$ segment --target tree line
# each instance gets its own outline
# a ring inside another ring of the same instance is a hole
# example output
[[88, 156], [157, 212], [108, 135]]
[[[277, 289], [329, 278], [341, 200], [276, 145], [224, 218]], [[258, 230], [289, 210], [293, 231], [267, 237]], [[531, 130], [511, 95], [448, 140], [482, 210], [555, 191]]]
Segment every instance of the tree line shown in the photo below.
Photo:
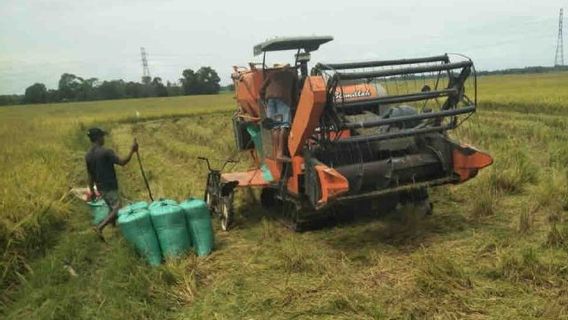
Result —
[[[28, 104], [41, 103], [53, 103], [73, 101], [84, 101], [118, 99], [153, 97], [161, 97], [187, 95], [216, 94], [221, 90], [220, 79], [216, 71], [210, 67], [204, 66], [195, 71], [191, 69], [183, 69], [182, 76], [177, 83], [165, 82], [159, 77], [143, 77], [141, 82], [118, 80], [109, 80], [101, 81], [96, 78], [85, 78], [69, 73], [62, 74], [59, 80], [57, 89], [49, 89], [42, 83], [35, 83], [28, 87], [23, 95], [0, 95], [0, 105]], [[231, 89], [231, 85], [224, 89]]]

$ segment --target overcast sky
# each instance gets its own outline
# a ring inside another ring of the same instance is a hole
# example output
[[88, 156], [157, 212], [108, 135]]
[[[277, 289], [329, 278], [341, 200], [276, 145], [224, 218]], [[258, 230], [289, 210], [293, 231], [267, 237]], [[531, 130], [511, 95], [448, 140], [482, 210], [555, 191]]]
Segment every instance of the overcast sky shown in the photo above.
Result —
[[86, 78], [95, 77], [102, 80], [119, 79], [139, 81], [142, 73], [139, 47], [146, 47], [151, 75], [160, 77], [164, 80], [176, 81], [184, 68], [197, 69], [201, 66], [211, 66], [218, 71], [223, 84], [229, 84], [231, 67], [253, 61], [252, 46], [274, 36], [331, 35], [336, 39], [311, 55], [313, 62], [326, 62], [397, 58], [435, 55], [446, 52], [460, 52], [472, 57], [478, 70], [486, 70], [537, 65], [553, 65], [556, 44], [559, 7], [568, 8], [568, 0], [517, 0], [513, 1], [485, 0], [466, 1], [460, 0], [336, 1], [302, 0], [272, 1], [220, 0], [216, 1], [158, 0], [0, 0], [0, 94], [23, 93], [26, 87], [36, 82], [42, 82], [49, 88], [56, 88], [60, 75], [66, 71]]

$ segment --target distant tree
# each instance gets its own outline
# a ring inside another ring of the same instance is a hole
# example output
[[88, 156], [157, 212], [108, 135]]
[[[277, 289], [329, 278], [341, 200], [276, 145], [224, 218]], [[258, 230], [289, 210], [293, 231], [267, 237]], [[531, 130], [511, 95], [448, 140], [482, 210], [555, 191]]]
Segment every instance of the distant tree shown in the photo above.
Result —
[[143, 89], [143, 85], [139, 83], [130, 81], [125, 84], [125, 96], [128, 98], [135, 98], [142, 97]]
[[143, 78], [142, 76], [142, 84], [149, 85], [151, 83], [152, 79], [152, 78], [148, 76], [144, 76]]
[[24, 96], [22, 95], [0, 95], [0, 106], [15, 105], [22, 103]]
[[234, 84], [229, 84], [229, 85], [221, 87], [221, 90], [220, 91], [232, 92], [236, 89], [235, 88]]
[[75, 99], [83, 101], [84, 100], [96, 100], [97, 98], [97, 89], [98, 79], [96, 78], [91, 78], [83, 80], [81, 78], [77, 78], [82, 80], [77, 89], [76, 95]]
[[479, 76], [490, 75], [513, 74], [541, 73], [553, 72], [564, 71], [568, 71], [568, 66], [557, 66], [553, 67], [541, 66], [528, 66], [530, 67], [518, 68], [513, 68], [500, 70], [486, 71], [478, 71], [477, 74]]
[[201, 67], [196, 73], [197, 80], [199, 84], [200, 88], [199, 93], [202, 94], [217, 94], [220, 89], [220, 78], [215, 70], [210, 67]]
[[104, 81], [98, 88], [98, 92], [99, 98], [104, 99], [120, 99], [125, 98], [125, 84], [123, 80], [114, 80], [110, 81]]
[[165, 97], [168, 96], [168, 92], [166, 86], [163, 85], [161, 78], [157, 77], [155, 77], [152, 81], [151, 85], [153, 86], [155, 96], [161, 97]]
[[[210, 67], [204, 66], [195, 71], [188, 69], [183, 70], [182, 75], [178, 82], [165, 82], [159, 77], [145, 78], [140, 82], [126, 82], [122, 80], [100, 81], [96, 78], [83, 78], [71, 73], [63, 73], [60, 77], [57, 89], [47, 90], [44, 84], [37, 83], [27, 88], [25, 95], [8, 95], [0, 96], [0, 106], [23, 103], [55, 102], [72, 101], [89, 101], [103, 99], [121, 99], [126, 98], [159, 97], [202, 94], [216, 94], [221, 90], [220, 79], [216, 71]], [[232, 89], [232, 84], [223, 88], [223, 90]]]
[[153, 87], [151, 82], [147, 84], [141, 84], [141, 93], [140, 97], [153, 97], [155, 96], [154, 87]]
[[183, 90], [182, 87], [174, 83], [167, 81], [166, 90], [167, 88], [168, 96], [179, 96], [183, 94]]
[[79, 92], [82, 86], [83, 79], [73, 74], [65, 73], [61, 75], [58, 85], [59, 95], [62, 100], [75, 100], [79, 94]]
[[197, 94], [199, 90], [199, 88], [196, 74], [195, 73], [192, 69], [185, 69], [182, 73], [183, 78], [179, 79], [182, 84], [183, 91], [185, 95], [188, 95]]
[[47, 90], [45, 85], [41, 83], [35, 83], [26, 89], [23, 101], [25, 103], [45, 103], [47, 100]]
[[202, 67], [195, 72], [191, 69], [184, 70], [182, 74], [184, 76], [180, 80], [182, 83], [183, 90], [185, 95], [204, 94], [215, 94], [219, 92], [220, 88], [220, 79], [218, 75], [215, 70], [210, 67]]
[[58, 90], [50, 89], [47, 92], [47, 102], [51, 103], [60, 102], [61, 100], [60, 95], [59, 97], [59, 92]]

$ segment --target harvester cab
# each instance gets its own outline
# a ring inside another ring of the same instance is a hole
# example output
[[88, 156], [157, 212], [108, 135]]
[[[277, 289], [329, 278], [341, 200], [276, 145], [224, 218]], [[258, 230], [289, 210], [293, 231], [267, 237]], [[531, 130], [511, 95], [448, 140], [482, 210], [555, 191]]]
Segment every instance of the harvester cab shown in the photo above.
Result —
[[[459, 55], [444, 55], [420, 58], [342, 63], [318, 63], [308, 72], [309, 54], [334, 38], [329, 37], [314, 37], [276, 38], [254, 46], [254, 55], [264, 55], [261, 65], [252, 63], [247, 67], [234, 67], [233, 77], [237, 108], [232, 118], [237, 148], [241, 151], [250, 153], [255, 168], [242, 172], [222, 173], [217, 185], [208, 184], [205, 196], [214, 212], [219, 210], [215, 203], [225, 203], [225, 212], [217, 212], [221, 216], [223, 229], [230, 228], [226, 221], [232, 221], [232, 204], [226, 202], [232, 198], [233, 187], [261, 187], [261, 203], [267, 207], [279, 206], [289, 225], [295, 229], [301, 229], [317, 221], [324, 220], [340, 208], [357, 215], [356, 205], [373, 203], [376, 208], [387, 210], [400, 202], [428, 203], [428, 188], [441, 185], [462, 183], [476, 176], [479, 170], [490, 165], [493, 158], [471, 146], [461, 144], [451, 139], [447, 133], [475, 112], [477, 101], [475, 68], [471, 60]], [[278, 159], [273, 151], [270, 129], [262, 125], [267, 116], [259, 92], [265, 78], [273, 68], [266, 67], [266, 52], [295, 49], [295, 65], [300, 81], [298, 104], [291, 107], [292, 121], [286, 148], [289, 160]], [[225, 199], [212, 198], [212, 191], [222, 189]]]

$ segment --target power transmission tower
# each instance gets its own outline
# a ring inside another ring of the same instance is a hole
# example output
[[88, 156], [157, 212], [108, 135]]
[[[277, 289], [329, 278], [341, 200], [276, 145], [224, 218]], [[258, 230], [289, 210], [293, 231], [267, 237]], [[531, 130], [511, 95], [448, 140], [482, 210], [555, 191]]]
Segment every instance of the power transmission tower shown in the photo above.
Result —
[[149, 69], [148, 65], [147, 56], [144, 46], [140, 48], [141, 52], [141, 56], [143, 69], [142, 83], [147, 84], [148, 84], [151, 82], [151, 78]]
[[564, 66], [564, 60], [563, 39], [563, 9], [561, 8], [560, 10], [559, 19], [558, 36], [556, 52], [555, 57], [555, 66]]

